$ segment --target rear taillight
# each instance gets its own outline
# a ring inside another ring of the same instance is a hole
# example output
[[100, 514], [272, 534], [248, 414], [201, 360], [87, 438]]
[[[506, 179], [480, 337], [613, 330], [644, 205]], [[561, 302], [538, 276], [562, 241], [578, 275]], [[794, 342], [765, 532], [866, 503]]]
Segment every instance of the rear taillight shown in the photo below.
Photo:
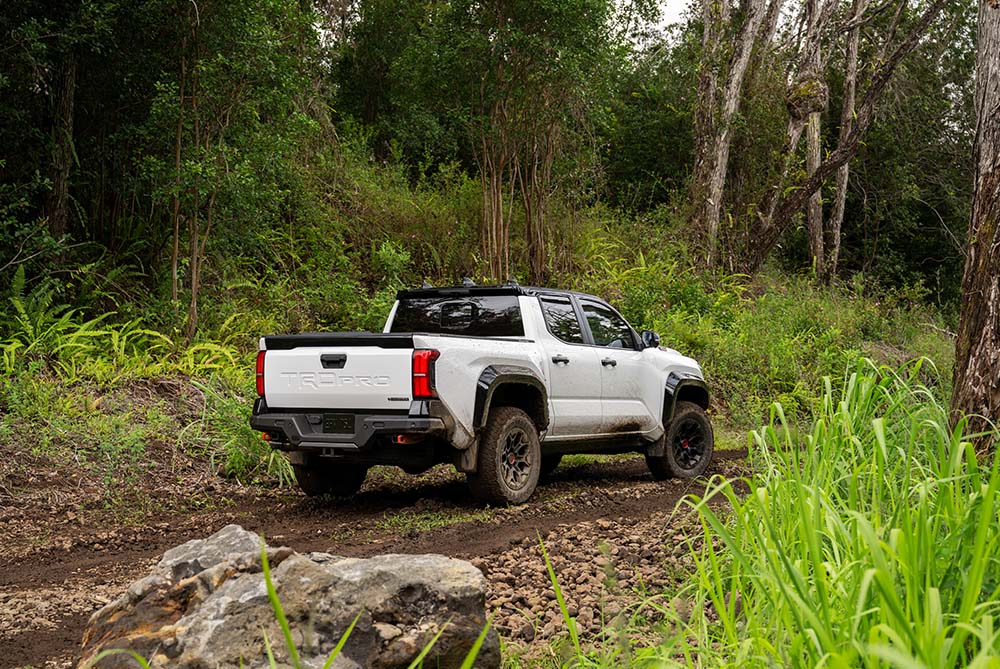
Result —
[[439, 351], [428, 349], [418, 349], [413, 351], [412, 360], [412, 394], [414, 400], [432, 399], [436, 397], [434, 373], [435, 369], [435, 362], [440, 356]]
[[264, 364], [266, 351], [263, 350], [258, 352], [256, 360], [256, 391], [259, 397], [264, 397]]

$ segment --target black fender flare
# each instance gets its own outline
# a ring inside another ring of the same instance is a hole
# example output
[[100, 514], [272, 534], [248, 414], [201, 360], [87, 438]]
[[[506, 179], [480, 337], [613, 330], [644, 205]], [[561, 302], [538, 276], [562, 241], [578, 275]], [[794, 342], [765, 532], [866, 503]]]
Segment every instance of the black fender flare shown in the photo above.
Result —
[[670, 372], [665, 383], [665, 392], [663, 406], [663, 424], [667, 424], [672, 420], [678, 398], [682, 390], [689, 387], [699, 389], [699, 394], [704, 393], [704, 403], [703, 408], [708, 409], [710, 394], [707, 384], [703, 379], [693, 375], [684, 373]]
[[549, 423], [549, 416], [547, 390], [544, 383], [530, 368], [520, 366], [499, 364], [487, 366], [480, 375], [477, 382], [473, 421], [473, 426], [477, 431], [485, 426], [495, 392], [502, 386], [514, 384], [530, 386], [538, 390], [541, 397], [541, 414], [538, 426], [540, 432], [546, 429]]
[[685, 388], [697, 389], [698, 394], [703, 396], [703, 408], [708, 409], [710, 398], [710, 393], [706, 382], [700, 377], [685, 373], [670, 372], [665, 383], [665, 395], [664, 393], [662, 420], [665, 431], [662, 437], [648, 447], [647, 454], [653, 456], [662, 456], [664, 452], [666, 433], [675, 411], [678, 398]]

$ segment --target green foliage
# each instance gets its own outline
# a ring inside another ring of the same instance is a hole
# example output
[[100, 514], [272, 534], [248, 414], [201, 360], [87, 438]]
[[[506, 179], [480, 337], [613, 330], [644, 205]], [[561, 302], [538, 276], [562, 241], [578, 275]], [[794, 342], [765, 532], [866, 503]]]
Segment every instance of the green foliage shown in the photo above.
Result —
[[[294, 482], [294, 476], [291, 466], [286, 458], [261, 439], [260, 433], [250, 428], [249, 423], [251, 412], [250, 391], [236, 392], [219, 379], [215, 378], [204, 382], [191, 382], [205, 394], [205, 412], [202, 416], [206, 429], [199, 441], [204, 442], [202, 446], [224, 475], [249, 483], [266, 483], [273, 482], [280, 486], [291, 486]], [[248, 370], [250, 361], [246, 360]]]
[[819, 288], [807, 277], [764, 274], [752, 281], [740, 276], [713, 277], [691, 269], [683, 246], [673, 241], [637, 238], [644, 231], [640, 225], [611, 224], [590, 234], [580, 246], [588, 271], [574, 275], [568, 286], [607, 297], [637, 329], [649, 328], [661, 334], [661, 344], [696, 358], [706, 371], [716, 408], [736, 424], [749, 429], [765, 419], [770, 403], [780, 400], [791, 420], [809, 420], [821, 401], [815, 390], [824, 376], [838, 377], [862, 353], [894, 365], [923, 356], [933, 359], [941, 371], [926, 370], [927, 380], [949, 393], [953, 342], [943, 334], [942, 318], [922, 303], [919, 291], [883, 292], [861, 282], [849, 288]]
[[[696, 615], [685, 634], [699, 641], [687, 651], [711, 666], [796, 666], [933, 667], [992, 666], [1000, 652], [1000, 636], [994, 628], [1000, 589], [1000, 458], [980, 462], [963, 432], [964, 420], [952, 429], [946, 407], [918, 382], [923, 362], [917, 362], [896, 372], [863, 362], [847, 376], [838, 393], [827, 378], [820, 409], [812, 428], [804, 435], [791, 428], [780, 404], [774, 406], [770, 425], [753, 433], [752, 454], [756, 471], [748, 493], [737, 493], [731, 482], [717, 479], [697, 508], [704, 521], [704, 537], [697, 555]], [[724, 519], [707, 502], [716, 496], [724, 497], [733, 511]]]

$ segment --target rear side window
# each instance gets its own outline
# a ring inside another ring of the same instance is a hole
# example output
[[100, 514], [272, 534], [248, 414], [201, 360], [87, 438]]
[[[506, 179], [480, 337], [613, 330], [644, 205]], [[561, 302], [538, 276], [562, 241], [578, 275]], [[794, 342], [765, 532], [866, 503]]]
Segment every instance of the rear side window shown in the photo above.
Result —
[[547, 327], [551, 334], [562, 341], [569, 343], [584, 344], [582, 330], [575, 311], [568, 299], [550, 298], [541, 298], [541, 303]]
[[521, 312], [517, 295], [501, 295], [497, 296], [455, 296], [424, 298], [411, 298], [400, 300], [390, 331], [394, 333], [415, 332], [469, 336], [510, 337], [524, 337], [524, 332]]

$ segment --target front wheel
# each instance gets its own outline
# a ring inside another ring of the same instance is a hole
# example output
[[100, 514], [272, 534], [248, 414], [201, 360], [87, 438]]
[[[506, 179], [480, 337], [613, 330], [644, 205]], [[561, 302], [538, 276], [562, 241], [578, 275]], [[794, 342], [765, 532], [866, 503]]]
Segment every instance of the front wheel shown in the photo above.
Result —
[[491, 412], [479, 445], [477, 473], [466, 475], [472, 493], [479, 500], [496, 505], [521, 504], [531, 496], [539, 479], [542, 462], [538, 430], [530, 418], [522, 410], [512, 407], [498, 407]]
[[326, 495], [337, 496], [348, 496], [357, 493], [364, 483], [368, 470], [367, 466], [358, 464], [335, 462], [325, 462], [319, 459], [313, 459], [307, 464], [292, 464], [293, 470], [300, 489], [308, 496], [313, 497]]
[[679, 401], [676, 406], [673, 418], [668, 426], [665, 434], [664, 452], [662, 456], [646, 456], [646, 462], [655, 480], [661, 480], [672, 477], [685, 478], [692, 478], [702, 475], [710, 464], [714, 450], [714, 433], [707, 415], [701, 407], [691, 402]]

